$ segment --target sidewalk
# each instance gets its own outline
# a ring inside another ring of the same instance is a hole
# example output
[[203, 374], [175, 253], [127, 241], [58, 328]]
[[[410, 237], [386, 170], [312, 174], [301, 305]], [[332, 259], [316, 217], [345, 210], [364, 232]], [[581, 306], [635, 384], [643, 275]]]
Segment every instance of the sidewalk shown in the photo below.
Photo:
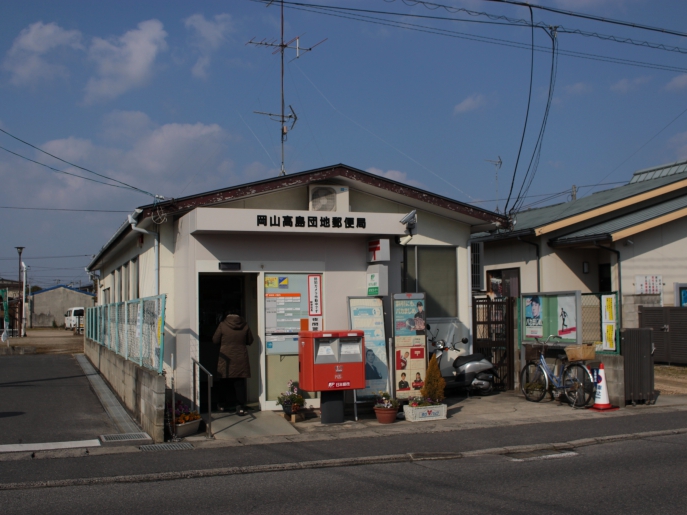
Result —
[[[362, 414], [357, 423], [350, 417], [342, 424], [323, 425], [318, 418], [310, 418], [291, 425], [299, 434], [284, 434], [245, 436], [233, 438], [215, 434], [215, 440], [207, 440], [202, 434], [185, 439], [197, 447], [257, 445], [301, 441], [313, 441], [377, 437], [389, 435], [430, 433], [456, 431], [480, 428], [514, 426], [528, 424], [562, 422], [577, 420], [598, 420], [614, 417], [624, 417], [674, 411], [687, 411], [687, 395], [659, 396], [655, 405], [644, 405], [630, 406], [614, 412], [600, 413], [584, 409], [574, 409], [565, 403], [546, 399], [539, 403], [528, 402], [518, 390], [493, 394], [486, 397], [455, 397], [447, 399], [448, 409], [448, 419], [439, 421], [413, 422], [398, 420], [392, 424], [379, 424], [372, 413]], [[278, 412], [261, 412], [262, 417], [271, 416], [281, 418], [282, 414]]]

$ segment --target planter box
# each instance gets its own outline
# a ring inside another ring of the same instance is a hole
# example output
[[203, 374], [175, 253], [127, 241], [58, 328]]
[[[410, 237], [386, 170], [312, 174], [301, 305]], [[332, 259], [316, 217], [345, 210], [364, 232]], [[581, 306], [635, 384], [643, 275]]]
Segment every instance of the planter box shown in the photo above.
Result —
[[442, 420], [447, 418], [447, 405], [443, 404], [439, 404], [441, 405], [417, 407], [405, 406], [403, 407], [406, 420], [413, 422], [433, 420]]
[[197, 419], [199, 420], [192, 421], [182, 424], [176, 424], [176, 436], [181, 438], [193, 435], [198, 432], [200, 423], [202, 419]]

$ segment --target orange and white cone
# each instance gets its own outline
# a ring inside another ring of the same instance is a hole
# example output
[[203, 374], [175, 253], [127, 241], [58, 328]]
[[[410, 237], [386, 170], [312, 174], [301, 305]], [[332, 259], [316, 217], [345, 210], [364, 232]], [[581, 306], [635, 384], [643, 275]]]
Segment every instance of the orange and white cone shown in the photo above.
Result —
[[616, 406], [611, 406], [609, 398], [607, 384], [605, 376], [604, 364], [601, 362], [599, 369], [595, 371], [594, 376], [596, 383], [595, 403], [591, 408], [592, 410], [601, 412], [610, 411], [614, 411], [620, 409]]

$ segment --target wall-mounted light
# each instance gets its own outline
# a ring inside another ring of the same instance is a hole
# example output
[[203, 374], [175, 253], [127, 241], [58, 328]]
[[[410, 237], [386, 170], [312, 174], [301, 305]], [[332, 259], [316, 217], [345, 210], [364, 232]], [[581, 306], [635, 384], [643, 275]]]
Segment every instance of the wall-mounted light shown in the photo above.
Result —
[[584, 261], [583, 264], [583, 272], [584, 274], [588, 274], [589, 272], [589, 262]]

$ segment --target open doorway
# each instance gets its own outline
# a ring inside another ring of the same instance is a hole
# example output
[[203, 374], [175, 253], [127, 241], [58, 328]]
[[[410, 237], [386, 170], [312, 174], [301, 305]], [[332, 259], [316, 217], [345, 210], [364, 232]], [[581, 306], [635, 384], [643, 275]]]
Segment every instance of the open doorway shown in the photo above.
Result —
[[[251, 378], [247, 379], [248, 405], [257, 409], [260, 389], [259, 360], [259, 352], [260, 346], [257, 313], [257, 274], [199, 273], [198, 309], [199, 321], [198, 327], [199, 343], [199, 362], [212, 373], [216, 375], [220, 346], [212, 343], [212, 338], [226, 311], [232, 309], [236, 310], [247, 321], [255, 340], [248, 350], [251, 369]], [[200, 411], [207, 411], [207, 375], [200, 374]], [[217, 398], [216, 393], [217, 389], [213, 387], [211, 408], [215, 412]]]

